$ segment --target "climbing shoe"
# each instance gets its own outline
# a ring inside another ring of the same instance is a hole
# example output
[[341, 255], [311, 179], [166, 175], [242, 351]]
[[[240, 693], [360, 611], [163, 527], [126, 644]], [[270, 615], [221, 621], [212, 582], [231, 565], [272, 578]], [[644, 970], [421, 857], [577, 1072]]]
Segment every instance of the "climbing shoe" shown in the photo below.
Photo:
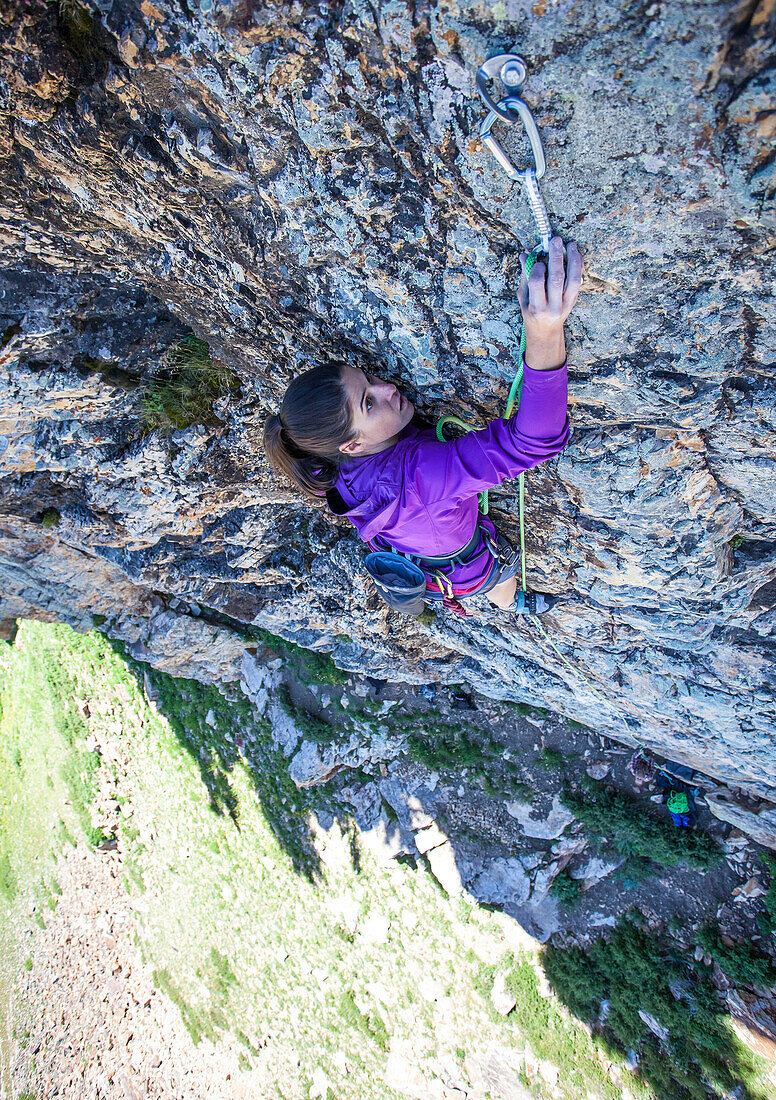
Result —
[[556, 601], [554, 597], [539, 593], [532, 592], [518, 591], [512, 604], [506, 611], [520, 615], [527, 614], [536, 616], [550, 610], [554, 605]]

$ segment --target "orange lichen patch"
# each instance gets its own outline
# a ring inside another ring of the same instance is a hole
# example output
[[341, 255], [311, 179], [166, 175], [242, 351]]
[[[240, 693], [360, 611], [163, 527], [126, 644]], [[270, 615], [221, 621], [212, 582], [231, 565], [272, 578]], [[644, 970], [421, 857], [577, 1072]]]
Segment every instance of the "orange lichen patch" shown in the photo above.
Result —
[[317, 105], [311, 100], [302, 100], [302, 104], [307, 110], [313, 123], [317, 123], [320, 118], [320, 111]]
[[163, 22], [165, 17], [164, 13], [152, 3], [148, 0], [144, 0], [141, 4], [141, 12], [149, 19], [160, 22]]
[[770, 1036], [749, 1025], [744, 1021], [731, 1017], [731, 1024], [739, 1039], [755, 1054], [771, 1062], [776, 1062], [776, 1041]]
[[669, 467], [676, 467], [684, 465], [686, 460], [684, 452], [704, 453], [706, 448], [703, 440], [700, 435], [687, 433], [687, 434], [678, 435], [675, 439], [671, 449], [672, 455], [666, 464]]
[[587, 292], [594, 293], [607, 293], [618, 294], [622, 291], [619, 284], [615, 282], [598, 275], [591, 271], [586, 271], [583, 280], [582, 289]]
[[131, 67], [137, 67], [138, 48], [131, 38], [129, 34], [124, 34], [117, 43], [120, 56], [124, 63]]
[[757, 137], [768, 141], [776, 135], [776, 110], [765, 111], [759, 112], [755, 118], [755, 133]]
[[769, 142], [776, 134], [776, 108], [772, 107], [765, 97], [762, 97], [765, 106], [760, 109], [753, 105], [748, 112], [734, 116], [732, 121], [742, 126], [747, 126], [751, 138]]
[[546, 0], [538, 0], [532, 7], [532, 14], [540, 18], [545, 14], [546, 8]]
[[760, 0], [760, 1], [751, 17], [750, 23], [752, 27], [757, 27], [762, 26], [767, 23], [776, 6], [776, 0]]
[[21, 71], [12, 72], [13, 87], [26, 95], [31, 92], [40, 99], [46, 101], [60, 99], [67, 90], [67, 81], [64, 75], [48, 71], [42, 71], [38, 79], [34, 81], [25, 78]]
[[288, 54], [284, 60], [276, 67], [267, 82], [273, 90], [291, 84], [299, 79], [306, 62], [305, 56], [300, 53], [296, 52]]
[[459, 39], [458, 35], [454, 30], [450, 29], [450, 30], [440, 32], [438, 37], [442, 38], [450, 47], [452, 49], [458, 49]]
[[481, 347], [475, 348], [468, 345], [462, 345], [460, 349], [463, 354], [470, 355], [479, 358], [487, 358], [489, 353], [486, 349]]
[[715, 128], [706, 121], [701, 127], [700, 131], [693, 144], [695, 151], [703, 150], [710, 151], [712, 138], [715, 132]]

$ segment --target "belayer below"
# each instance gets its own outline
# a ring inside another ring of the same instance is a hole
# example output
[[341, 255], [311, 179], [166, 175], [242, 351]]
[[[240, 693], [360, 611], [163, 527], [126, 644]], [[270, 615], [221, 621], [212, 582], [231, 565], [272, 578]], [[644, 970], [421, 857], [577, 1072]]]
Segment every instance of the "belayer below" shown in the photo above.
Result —
[[582, 259], [575, 243], [569, 243], [565, 259], [562, 239], [552, 238], [547, 265], [537, 261], [526, 274], [526, 255], [521, 255], [522, 274], [518, 294], [526, 335], [522, 397], [517, 414], [510, 420], [498, 419], [458, 440], [439, 442], [433, 431], [413, 425], [414, 406], [392, 385], [342, 362], [319, 366], [295, 378], [286, 389], [279, 415], [270, 416], [264, 431], [265, 450], [274, 469], [290, 477], [303, 493], [325, 497], [332, 512], [349, 518], [372, 551], [366, 565], [382, 594], [395, 609], [417, 615], [424, 600], [440, 601], [460, 611], [460, 600], [480, 594], [507, 612], [535, 614], [547, 610], [553, 600], [536, 593], [516, 593], [518, 564], [489, 517], [479, 513], [477, 494], [544, 462], [564, 449], [569, 439], [564, 324], [577, 299], [582, 278]]

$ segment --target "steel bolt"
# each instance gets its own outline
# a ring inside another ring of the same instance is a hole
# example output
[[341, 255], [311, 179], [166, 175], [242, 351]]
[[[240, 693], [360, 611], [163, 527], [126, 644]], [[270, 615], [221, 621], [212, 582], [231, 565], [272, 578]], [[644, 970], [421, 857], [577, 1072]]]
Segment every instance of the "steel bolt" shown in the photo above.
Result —
[[525, 80], [526, 72], [524, 65], [517, 61], [508, 61], [502, 68], [500, 74], [502, 80], [505, 85], [511, 88], [515, 88], [522, 84]]

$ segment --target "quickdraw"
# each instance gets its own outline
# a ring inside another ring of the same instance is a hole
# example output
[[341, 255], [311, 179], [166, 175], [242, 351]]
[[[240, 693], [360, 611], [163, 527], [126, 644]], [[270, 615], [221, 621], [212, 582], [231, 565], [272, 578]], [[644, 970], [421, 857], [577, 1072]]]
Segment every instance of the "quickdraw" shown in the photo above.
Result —
[[[527, 257], [525, 267], [527, 277], [539, 255], [548, 250], [552, 234], [548, 215], [538, 182], [546, 171], [546, 160], [540, 136], [529, 107], [518, 95], [527, 76], [527, 65], [518, 55], [502, 54], [488, 60], [478, 70], [476, 79], [477, 89], [488, 111], [479, 131], [483, 142], [510, 178], [522, 184], [538, 229], [538, 243]], [[498, 119], [511, 124], [522, 122], [528, 136], [535, 164], [519, 171], [490, 132]], [[636, 722], [633, 718], [625, 714], [593, 686], [589, 678], [567, 658], [549, 636], [537, 615], [528, 615], [544, 639], [566, 666], [583, 680], [600, 701], [610, 708], [630, 727]], [[518, 368], [508, 396], [505, 418], [509, 420], [518, 406], [522, 390], [524, 356], [526, 348], [526, 335], [524, 325], [521, 332]], [[527, 588], [526, 573], [524, 509], [524, 473], [518, 476], [521, 585], [524, 594]], [[444, 416], [437, 422], [437, 439], [445, 442], [444, 427], [451, 423], [467, 432], [476, 429], [456, 416]], [[488, 81], [499, 76], [509, 94], [497, 103], [491, 97], [488, 91]], [[488, 492], [479, 495], [481, 509], [486, 515], [488, 510]]]
[[[510, 179], [521, 184], [535, 219], [538, 231], [538, 243], [536, 251], [547, 252], [552, 234], [549, 218], [539, 184], [546, 171], [546, 160], [540, 134], [529, 108], [519, 95], [527, 75], [527, 64], [518, 55], [502, 54], [486, 61], [477, 71], [476, 82], [478, 92], [489, 112], [481, 124], [480, 135], [484, 145], [488, 148]], [[511, 124], [522, 122], [530, 143], [535, 164], [520, 170], [515, 166], [491, 132], [498, 119]], [[508, 94], [497, 103], [491, 97], [488, 90], [488, 81], [499, 76]]]

